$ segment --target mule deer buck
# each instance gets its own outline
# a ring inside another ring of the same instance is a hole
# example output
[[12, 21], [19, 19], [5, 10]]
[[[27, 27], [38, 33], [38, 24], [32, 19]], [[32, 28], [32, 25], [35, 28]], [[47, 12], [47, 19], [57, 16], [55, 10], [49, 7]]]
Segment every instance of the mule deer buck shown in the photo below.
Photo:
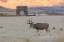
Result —
[[46, 35], [48, 31], [50, 34], [50, 30], [48, 29], [49, 25], [48, 23], [39, 23], [33, 24], [35, 23], [31, 20], [33, 19], [27, 21], [29, 22], [26, 24], [30, 24], [30, 28], [28, 29], [33, 28], [37, 30], [38, 35], [40, 35], [38, 32], [40, 30], [44, 30], [45, 28], [46, 32]]

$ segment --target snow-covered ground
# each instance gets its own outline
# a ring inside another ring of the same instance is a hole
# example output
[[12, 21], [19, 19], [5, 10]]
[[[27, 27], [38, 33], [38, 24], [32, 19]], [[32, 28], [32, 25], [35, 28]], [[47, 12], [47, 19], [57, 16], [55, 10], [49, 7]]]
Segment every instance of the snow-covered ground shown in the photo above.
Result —
[[[0, 17], [0, 27], [2, 26], [4, 28], [0, 28], [0, 38], [0, 42], [64, 42], [64, 16], [42, 16], [36, 17], [38, 16], [34, 16], [30, 17], [32, 16], [26, 17], [27, 16], [23, 16], [19, 17]], [[27, 24], [28, 20], [31, 19], [31, 17], [35, 24], [36, 23], [48, 23], [49, 24], [49, 28], [51, 32], [51, 36], [48, 32], [47, 35], [45, 30], [41, 30], [39, 31], [40, 35], [41, 36], [38, 36], [37, 31], [34, 29], [33, 28], [29, 29], [30, 25], [29, 27], [29, 24]], [[63, 28], [63, 30], [62, 31], [59, 29]], [[54, 26], [56, 29], [53, 29]], [[45, 36], [45, 34], [46, 34], [46, 35]]]

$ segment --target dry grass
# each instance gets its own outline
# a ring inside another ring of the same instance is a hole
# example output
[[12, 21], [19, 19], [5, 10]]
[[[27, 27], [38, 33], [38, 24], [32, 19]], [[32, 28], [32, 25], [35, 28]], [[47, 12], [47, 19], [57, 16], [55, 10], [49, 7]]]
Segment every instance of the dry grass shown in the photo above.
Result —
[[[1, 28], [0, 28], [0, 42], [64, 42], [64, 30], [60, 28], [64, 28], [64, 22], [60, 22], [62, 18], [63, 19], [64, 17], [61, 16], [59, 17], [59, 16], [41, 16], [41, 17], [40, 16], [38, 17], [36, 15], [35, 17], [0, 17], [0, 26]], [[52, 36], [51, 36], [47, 33], [47, 35], [45, 35], [46, 32], [45, 32], [45, 30], [39, 31], [40, 34], [41, 34], [40, 36], [37, 36], [37, 33], [35, 33], [36, 32], [36, 30], [32, 28], [31, 29], [29, 29], [29, 26], [26, 21], [29, 19], [32, 18], [35, 23], [41, 22], [41, 23], [49, 23], [50, 24], [50, 27], [49, 28], [52, 34]], [[53, 30], [53, 27], [55, 27], [55, 29]], [[3, 26], [1, 27], [1, 26]], [[57, 18], [57, 19], [56, 19]], [[52, 19], [53, 19], [53, 20]], [[3, 28], [2, 28], [3, 27]], [[62, 30], [62, 31], [61, 31]], [[11, 35], [11, 36], [10, 36]], [[2, 37], [1, 36], [2, 36]]]
[[55, 38], [56, 42], [64, 42], [64, 36], [60, 36], [62, 35], [58, 36], [57, 36], [56, 40]]
[[13, 42], [13, 40], [12, 36], [9, 36], [9, 42]]
[[24, 37], [23, 40], [23, 42], [32, 42], [30, 38], [26, 37]]

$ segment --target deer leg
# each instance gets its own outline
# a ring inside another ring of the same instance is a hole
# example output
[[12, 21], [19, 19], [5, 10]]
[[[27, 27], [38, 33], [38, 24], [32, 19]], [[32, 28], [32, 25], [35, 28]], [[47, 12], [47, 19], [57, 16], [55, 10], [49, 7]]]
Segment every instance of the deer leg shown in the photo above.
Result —
[[52, 34], [51, 34], [49, 29], [47, 29], [48, 30], [46, 31], [50, 33], [50, 37]]
[[50, 34], [50, 30], [48, 28], [48, 30]]
[[39, 35], [40, 35], [38, 32], [40, 30], [37, 30], [38, 36]]
[[48, 29], [45, 30], [50, 33], [50, 30]]
[[46, 33], [45, 36], [47, 34], [48, 30], [46, 28]]
[[50, 30], [49, 29], [45, 29], [47, 30], [45, 31], [50, 33]]

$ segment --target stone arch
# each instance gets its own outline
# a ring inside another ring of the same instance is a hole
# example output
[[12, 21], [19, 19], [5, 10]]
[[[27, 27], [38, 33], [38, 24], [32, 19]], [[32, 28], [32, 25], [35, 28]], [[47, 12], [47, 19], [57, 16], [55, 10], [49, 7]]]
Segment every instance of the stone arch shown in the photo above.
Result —
[[27, 6], [17, 6], [16, 9], [16, 15], [20, 15], [20, 11], [24, 11], [24, 13], [27, 17], [28, 13], [28, 11]]

